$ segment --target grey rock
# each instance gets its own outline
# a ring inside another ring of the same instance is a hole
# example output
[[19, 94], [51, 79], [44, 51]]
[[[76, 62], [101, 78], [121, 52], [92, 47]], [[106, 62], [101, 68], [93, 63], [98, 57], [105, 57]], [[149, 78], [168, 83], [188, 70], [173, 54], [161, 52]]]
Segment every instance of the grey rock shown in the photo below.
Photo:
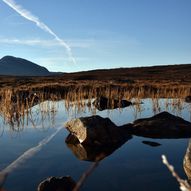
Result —
[[104, 146], [108, 145], [112, 145], [116, 143], [122, 142], [127, 139], [131, 137], [128, 133], [123, 133], [125, 132], [123, 128], [118, 127], [108, 118], [103, 118], [99, 116], [95, 115], [97, 116], [86, 117], [82, 118], [74, 119], [66, 123], [65, 126], [72, 136], [76, 137], [79, 142], [79, 143], [84, 144], [91, 145], [95, 146], [95, 145], [99, 146], [104, 145]]
[[191, 137], [191, 123], [177, 116], [175, 116], [167, 112], [162, 112], [150, 118], [139, 119], [133, 122], [132, 126], [127, 126], [126, 129], [132, 134], [139, 136], [154, 138], [182, 138]]

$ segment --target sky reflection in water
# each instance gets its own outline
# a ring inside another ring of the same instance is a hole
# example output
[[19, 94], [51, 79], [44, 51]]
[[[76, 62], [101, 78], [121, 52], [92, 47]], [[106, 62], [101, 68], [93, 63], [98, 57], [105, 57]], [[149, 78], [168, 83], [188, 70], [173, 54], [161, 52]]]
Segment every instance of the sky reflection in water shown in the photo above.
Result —
[[[165, 153], [171, 163], [176, 167], [176, 171], [184, 178], [187, 179], [183, 169], [183, 160], [188, 144], [188, 139], [153, 139], [133, 136], [133, 138], [128, 141], [113, 153], [102, 160], [97, 168], [87, 180], [82, 190], [138, 190], [179, 190], [178, 185], [161, 161], [161, 155]], [[1, 151], [0, 164], [0, 169], [3, 170], [27, 150], [38, 145], [40, 141], [54, 133], [58, 128], [63, 127], [65, 122], [75, 117], [90, 116], [95, 113], [103, 117], [109, 117], [117, 126], [132, 122], [138, 118], [150, 117], [157, 113], [165, 110], [175, 115], [179, 115], [190, 122], [190, 105], [183, 102], [181, 106], [177, 101], [162, 99], [155, 101], [148, 99], [142, 99], [143, 104], [122, 109], [99, 111], [85, 107], [80, 110], [74, 107], [68, 111], [65, 107], [64, 101], [55, 102], [54, 107], [54, 112], [42, 114], [39, 109], [39, 105], [33, 107], [32, 112], [33, 120], [29, 120], [27, 125], [27, 119], [25, 119], [23, 126], [18, 132], [14, 131], [3, 119], [3, 115], [0, 119], [0, 147]], [[76, 182], [92, 163], [78, 160], [64, 142], [68, 132], [63, 128], [55, 137], [21, 165], [9, 174], [4, 186], [7, 191], [32, 191], [36, 190], [40, 182], [50, 176], [63, 176], [70, 175]], [[157, 147], [152, 147], [141, 142], [149, 141], [162, 144]], [[47, 104], [48, 102], [40, 104]]]

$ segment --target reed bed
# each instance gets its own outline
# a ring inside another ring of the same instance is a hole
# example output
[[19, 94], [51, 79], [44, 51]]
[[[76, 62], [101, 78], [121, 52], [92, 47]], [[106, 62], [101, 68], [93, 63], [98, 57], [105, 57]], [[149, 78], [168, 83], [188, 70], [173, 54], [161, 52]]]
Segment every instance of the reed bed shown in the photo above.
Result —
[[94, 115], [96, 112], [96, 108], [92, 104], [92, 100], [101, 96], [106, 96], [114, 107], [114, 100], [118, 100], [119, 102], [123, 99], [135, 102], [134, 111], [136, 118], [143, 109], [142, 99], [150, 98], [152, 101], [152, 108], [154, 114], [161, 112], [161, 105], [158, 101], [162, 98], [167, 98], [165, 102], [165, 106], [167, 110], [172, 110], [180, 115], [185, 103], [184, 98], [189, 95], [191, 95], [191, 87], [182, 85], [183, 86], [175, 86], [170, 87], [166, 85], [162, 86], [155, 84], [155, 86], [142, 84], [141, 83], [137, 86], [124, 84], [114, 84], [112, 81], [106, 85], [103, 83], [94, 83], [86, 84], [84, 81], [79, 87], [79, 84], [71, 83], [65, 86], [56, 84], [57, 85], [44, 86], [36, 87], [32, 86], [27, 89], [22, 87], [10, 88], [3, 88], [0, 92], [0, 115], [13, 131], [20, 131], [30, 123], [35, 127], [41, 122], [41, 126], [45, 126], [44, 122], [48, 119], [53, 126], [57, 108], [57, 102], [63, 100], [64, 100], [65, 108], [69, 111], [72, 107], [75, 112], [82, 112], [87, 107]]

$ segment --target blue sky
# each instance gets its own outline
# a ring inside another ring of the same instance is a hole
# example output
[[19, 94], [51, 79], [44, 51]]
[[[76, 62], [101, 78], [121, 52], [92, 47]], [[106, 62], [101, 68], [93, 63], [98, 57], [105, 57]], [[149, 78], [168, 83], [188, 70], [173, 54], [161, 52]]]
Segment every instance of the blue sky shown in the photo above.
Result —
[[2, 0], [0, 0], [0, 57], [7, 55], [11, 55], [28, 59], [53, 71], [70, 72], [103, 68], [129, 67], [171, 64], [191, 63], [191, 26], [190, 22], [191, 14], [191, 0], [90, 0], [48, 0], [44, 1], [34, 0], [30, 1], [22, 0], [14, 0], [14, 2], [30, 12], [34, 16], [38, 17], [38, 19], [48, 27], [71, 48], [72, 54], [77, 63], [72, 62], [71, 57], [65, 47], [60, 44], [52, 35], [38, 27], [35, 23], [24, 18], [11, 8]]

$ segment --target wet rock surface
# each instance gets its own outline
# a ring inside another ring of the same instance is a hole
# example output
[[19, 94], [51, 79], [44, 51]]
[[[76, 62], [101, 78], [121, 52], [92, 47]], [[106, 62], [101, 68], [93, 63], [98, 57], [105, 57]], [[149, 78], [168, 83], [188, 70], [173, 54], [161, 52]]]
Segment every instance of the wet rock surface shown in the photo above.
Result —
[[132, 124], [130, 123], [119, 127], [114, 124], [109, 118], [103, 118], [99, 116], [95, 116], [76, 119], [67, 122], [65, 126], [72, 136], [69, 136], [65, 142], [72, 142], [90, 145], [96, 146], [102, 146], [111, 145], [122, 142], [129, 139], [133, 135], [151, 138], [187, 138], [191, 137], [191, 123], [177, 116], [175, 116], [167, 112], [162, 112], [152, 117], [135, 120]]
[[184, 155], [183, 165], [186, 176], [187, 175], [190, 185], [191, 183], [191, 139], [190, 139], [186, 152], [185, 157]]
[[64, 176], [66, 177], [50, 177], [40, 183], [38, 187], [37, 191], [71, 191], [75, 188], [76, 184], [74, 180], [69, 176]]
[[167, 112], [162, 112], [150, 118], [139, 119], [133, 122], [132, 126], [126, 128], [129, 132], [130, 133], [139, 136], [154, 138], [184, 138], [191, 137], [191, 123], [179, 117], [173, 115]]
[[133, 104], [131, 103], [133, 102], [131, 102], [127, 100], [126, 100], [110, 99], [106, 97], [102, 96], [98, 98], [93, 102], [93, 103], [96, 108], [101, 111], [103, 110], [110, 109], [122, 108], [127, 107]]
[[76, 143], [77, 139], [81, 144], [87, 145], [98, 146], [110, 146], [117, 143], [124, 142], [124, 140], [128, 140], [132, 136], [127, 133], [126, 129], [121, 128], [116, 126], [109, 118], [103, 118], [99, 116], [95, 115], [97, 116], [86, 117], [72, 120], [66, 123], [65, 126], [70, 133], [73, 137], [74, 138], [70, 137], [66, 139], [71, 139], [75, 140]]

